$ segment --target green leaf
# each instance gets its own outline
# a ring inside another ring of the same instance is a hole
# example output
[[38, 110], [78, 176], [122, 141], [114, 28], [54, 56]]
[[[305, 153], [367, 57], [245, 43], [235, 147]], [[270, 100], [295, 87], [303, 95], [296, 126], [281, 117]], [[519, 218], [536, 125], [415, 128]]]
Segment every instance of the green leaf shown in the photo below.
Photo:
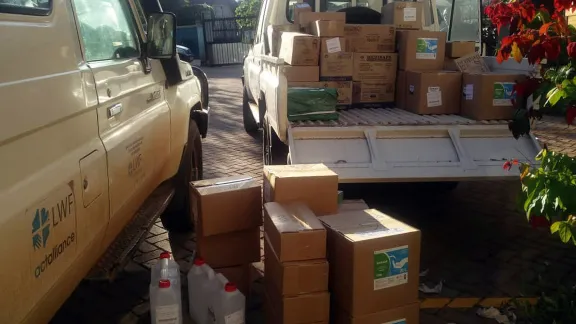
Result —
[[549, 101], [551, 105], [555, 105], [561, 98], [565, 96], [565, 92], [564, 90], [560, 90], [556, 88], [556, 89], [551, 96], [550, 95]]
[[[561, 221], [554, 223], [553, 226], [556, 225], [557, 229], [555, 232], [558, 232], [560, 238], [563, 243], [566, 243], [573, 239], [572, 227], [569, 222], [564, 221]], [[551, 230], [552, 232], [552, 228], [551, 226]]]
[[562, 222], [558, 221], [558, 222], [553, 223], [550, 228], [551, 234], [553, 234], [557, 232], [560, 228]]

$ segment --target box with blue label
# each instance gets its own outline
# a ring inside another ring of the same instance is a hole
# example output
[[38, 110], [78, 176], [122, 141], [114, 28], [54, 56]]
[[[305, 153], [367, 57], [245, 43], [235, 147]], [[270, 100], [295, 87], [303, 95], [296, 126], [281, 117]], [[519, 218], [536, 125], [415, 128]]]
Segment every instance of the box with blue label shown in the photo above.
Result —
[[396, 34], [399, 57], [399, 69], [404, 70], [432, 71], [437, 70], [442, 70], [444, 65], [446, 41], [446, 32], [441, 32], [418, 30], [398, 30]]
[[357, 317], [353, 317], [337, 307], [333, 307], [333, 312], [332, 319], [335, 324], [418, 324], [419, 320], [420, 302], [415, 302], [413, 303], [390, 309]]
[[488, 73], [464, 73], [462, 84], [461, 114], [467, 117], [477, 120], [508, 120], [513, 118], [515, 111], [511, 101], [514, 97], [513, 89], [516, 82], [521, 82], [527, 77], [521, 74], [490, 72]]
[[418, 296], [421, 232], [416, 229], [374, 209], [367, 209], [345, 212], [334, 215], [324, 216], [319, 218], [328, 230], [327, 254], [330, 265], [330, 288], [335, 304], [352, 317], [358, 317], [417, 302]]

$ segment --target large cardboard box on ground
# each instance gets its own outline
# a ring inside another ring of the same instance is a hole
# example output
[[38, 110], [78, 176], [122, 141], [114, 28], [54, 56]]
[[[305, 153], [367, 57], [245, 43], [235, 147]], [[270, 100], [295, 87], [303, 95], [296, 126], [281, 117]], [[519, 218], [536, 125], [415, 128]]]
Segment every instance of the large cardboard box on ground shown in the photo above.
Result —
[[273, 57], [278, 57], [281, 45], [281, 36], [283, 32], [298, 32], [299, 30], [298, 26], [293, 24], [287, 24], [283, 25], [268, 25], [267, 35], [270, 46], [270, 55], [275, 56]]
[[232, 267], [220, 268], [213, 269], [218, 273], [223, 274], [229, 282], [234, 283], [242, 293], [246, 296], [248, 296], [250, 292], [251, 277], [250, 274], [250, 264], [246, 264], [242, 265]]
[[388, 324], [419, 324], [420, 302], [416, 302], [395, 308], [389, 309], [374, 313], [357, 317], [352, 317], [344, 311], [337, 307], [333, 307], [333, 324], [380, 324], [384, 323]]
[[353, 80], [356, 81], [379, 80], [391, 82], [393, 83], [396, 76], [397, 65], [398, 61], [398, 54], [394, 53], [354, 53], [354, 67]]
[[300, 26], [302, 32], [311, 33], [310, 24], [318, 20], [332, 21], [336, 21], [345, 22], [346, 18], [346, 14], [342, 12], [300, 12], [298, 19], [298, 23]]
[[321, 55], [331, 53], [348, 52], [348, 43], [344, 37], [321, 37], [321, 46], [320, 53]]
[[338, 175], [323, 164], [301, 164], [297, 165], [288, 165], [264, 166], [263, 171], [263, 178], [264, 187], [263, 192], [264, 198], [264, 202], [274, 202], [284, 203], [298, 201], [305, 203], [313, 212], [316, 216], [333, 214], [337, 212], [338, 208], [337, 198], [338, 184]]
[[458, 58], [463, 57], [476, 52], [476, 43], [471, 41], [452, 41], [446, 43], [446, 57], [451, 58]]
[[265, 216], [264, 219], [264, 230], [271, 246], [280, 262], [321, 259], [326, 257], [326, 230], [312, 211], [304, 203], [298, 202], [291, 202], [282, 204], [275, 202], [269, 202], [264, 205]]
[[381, 11], [382, 15], [382, 23], [394, 25], [398, 29], [407, 29], [418, 30], [422, 29], [422, 20], [423, 2], [416, 2], [394, 1], [383, 6]]
[[262, 214], [260, 206], [261, 196], [261, 186], [252, 178], [248, 176], [235, 176], [229, 177], [197, 181], [191, 183], [190, 194], [192, 213], [197, 220], [195, 221], [196, 231], [204, 236], [214, 235], [254, 228], [262, 225]]
[[384, 103], [394, 102], [395, 88], [395, 81], [377, 80], [366, 80], [368, 81], [357, 82], [353, 82], [353, 106], [372, 107], [372, 106], [377, 107]]
[[316, 36], [321, 37], [339, 37], [344, 36], [344, 28], [345, 22], [340, 20], [334, 20], [330, 21], [326, 20], [317, 20], [310, 23], [311, 33]]
[[294, 296], [282, 296], [274, 285], [269, 282], [266, 276], [264, 281], [266, 300], [268, 304], [266, 307], [270, 313], [265, 316], [273, 323], [284, 324], [299, 324], [328, 323], [330, 316], [330, 292], [319, 292]]
[[333, 80], [340, 81], [347, 81], [352, 79], [354, 65], [353, 62], [353, 53], [349, 52], [338, 52], [336, 53], [326, 53], [321, 55], [320, 60], [320, 80], [325, 81], [329, 81]]
[[348, 46], [348, 50], [354, 52], [375, 53], [390, 52], [396, 51], [395, 44], [396, 35], [394, 26], [390, 25], [360, 24], [346, 24], [344, 28], [344, 34]]
[[328, 276], [329, 266], [326, 259], [321, 259], [302, 261], [280, 262], [274, 250], [271, 246], [268, 238], [265, 235], [265, 265], [266, 277], [269, 282], [275, 285], [280, 293], [284, 296], [291, 296], [309, 293], [328, 291]]
[[399, 70], [398, 69], [397, 76], [395, 96], [396, 107], [402, 109], [406, 109], [407, 101], [407, 87], [406, 89], [407, 84], [406, 79], [407, 71]]
[[283, 68], [284, 74], [288, 82], [318, 82], [319, 80], [320, 70], [319, 66], [298, 66], [284, 65]]
[[305, 12], [313, 12], [313, 8], [307, 3], [303, 2], [299, 3], [295, 3], [293, 6], [293, 19], [294, 25], [298, 27], [300, 31], [300, 27], [299, 23], [300, 19], [300, 15]]
[[418, 30], [400, 30], [396, 32], [399, 56], [399, 60], [398, 64], [400, 70], [442, 70], [444, 63], [445, 54], [446, 32], [441, 32]]
[[241, 231], [205, 237], [201, 236], [196, 236], [197, 249], [197, 253], [205, 260], [207, 264], [214, 268], [219, 268], [237, 266], [260, 261], [260, 226], [252, 229]]
[[293, 87], [316, 88], [336, 88], [338, 92], [337, 103], [337, 108], [343, 109], [349, 107], [352, 103], [352, 81], [322, 81], [320, 82], [289, 82], [287, 87]]
[[352, 200], [345, 200], [340, 204], [338, 213], [343, 213], [343, 212], [360, 210], [369, 209], [369, 207], [365, 202], [364, 200], [360, 199], [356, 199]]
[[339, 214], [320, 217], [328, 231], [328, 259], [330, 266], [330, 289], [336, 304], [353, 317], [358, 317], [416, 302], [418, 301], [421, 232], [416, 229], [392, 218], [374, 209], [368, 209], [361, 211], [353, 211]]
[[419, 114], [425, 115], [434, 114], [458, 114], [460, 111], [460, 104], [461, 96], [460, 92], [455, 89], [461, 89], [462, 79], [462, 73], [453, 71], [406, 71], [406, 104], [403, 109]]
[[320, 41], [318, 37], [301, 33], [293, 32], [283, 32], [281, 38], [281, 44], [279, 54], [279, 58], [282, 58], [287, 64], [294, 65], [313, 66], [318, 65], [318, 60], [320, 48]]
[[525, 75], [490, 72], [486, 73], [474, 74], [464, 73], [462, 82], [463, 92], [461, 111], [462, 115], [476, 120], [509, 119], [513, 118], [515, 111], [511, 102], [513, 88], [516, 82], [522, 82], [526, 77]]

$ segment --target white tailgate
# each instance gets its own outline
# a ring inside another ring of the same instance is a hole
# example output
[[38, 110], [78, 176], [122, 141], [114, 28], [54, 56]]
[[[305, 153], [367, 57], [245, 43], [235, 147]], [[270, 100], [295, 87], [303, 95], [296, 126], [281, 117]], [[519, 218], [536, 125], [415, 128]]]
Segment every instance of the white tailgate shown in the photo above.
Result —
[[507, 125], [472, 124], [468, 125], [455, 124], [447, 125], [364, 126], [294, 127], [289, 128], [289, 137], [290, 159], [292, 164], [323, 163], [339, 174], [340, 182], [392, 182], [468, 180], [507, 177], [515, 177], [519, 176], [518, 167], [508, 171], [503, 169], [503, 163], [507, 160], [517, 159], [524, 162], [532, 162], [540, 148], [534, 137], [525, 137], [517, 140], [512, 137]]

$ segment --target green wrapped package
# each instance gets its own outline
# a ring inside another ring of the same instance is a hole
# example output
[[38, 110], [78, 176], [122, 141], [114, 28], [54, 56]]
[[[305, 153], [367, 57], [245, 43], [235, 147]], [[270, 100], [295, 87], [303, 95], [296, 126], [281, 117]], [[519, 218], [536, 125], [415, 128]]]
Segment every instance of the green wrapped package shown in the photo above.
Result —
[[287, 102], [288, 116], [288, 121], [300, 121], [323, 120], [338, 120], [339, 115], [336, 110], [337, 100], [337, 89], [333, 88], [307, 88], [296, 87], [292, 88], [288, 88]]

